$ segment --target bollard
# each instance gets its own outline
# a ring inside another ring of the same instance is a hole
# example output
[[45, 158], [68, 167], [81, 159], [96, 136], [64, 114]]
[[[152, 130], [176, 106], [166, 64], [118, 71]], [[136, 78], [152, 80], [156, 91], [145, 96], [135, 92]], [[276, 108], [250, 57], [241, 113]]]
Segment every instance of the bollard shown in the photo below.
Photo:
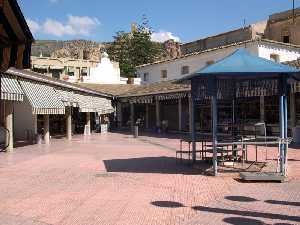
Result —
[[138, 138], [138, 126], [134, 126], [134, 138]]

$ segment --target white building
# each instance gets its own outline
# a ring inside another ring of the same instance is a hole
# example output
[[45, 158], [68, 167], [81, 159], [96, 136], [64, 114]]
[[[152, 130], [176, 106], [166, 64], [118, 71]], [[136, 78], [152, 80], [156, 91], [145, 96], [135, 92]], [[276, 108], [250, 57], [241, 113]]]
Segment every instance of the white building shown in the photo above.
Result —
[[142, 84], [156, 83], [156, 82], [179, 79], [185, 76], [193, 73], [210, 64], [222, 59], [232, 53], [239, 48], [246, 48], [253, 54], [260, 57], [278, 62], [283, 62], [295, 60], [300, 57], [300, 46], [267, 40], [250, 40], [246, 41], [210, 49], [181, 56], [177, 58], [159, 61], [137, 67], [137, 71], [138, 77], [142, 79]]

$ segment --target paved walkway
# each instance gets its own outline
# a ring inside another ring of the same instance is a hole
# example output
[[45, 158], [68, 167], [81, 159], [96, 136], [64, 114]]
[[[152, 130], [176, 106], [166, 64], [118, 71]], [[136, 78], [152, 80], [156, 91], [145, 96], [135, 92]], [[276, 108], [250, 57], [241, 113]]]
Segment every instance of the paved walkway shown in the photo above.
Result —
[[224, 224], [300, 224], [300, 174], [299, 170], [300, 150], [291, 150], [290, 157], [290, 167], [291, 181], [287, 183], [240, 183], [229, 176], [213, 177], [201, 175], [199, 171], [182, 165], [176, 165], [174, 157], [174, 149], [178, 148], [179, 143], [177, 139], [150, 137], [135, 139], [128, 135], [120, 134], [109, 134], [105, 135], [95, 134], [87, 138], [77, 136], [70, 142], [63, 140], [53, 140], [50, 146], [40, 145], [28, 146], [19, 148], [13, 153], [0, 153], [0, 224], [44, 225], [48, 224], [59, 225], [88, 225], [92, 224], [115, 225], [136, 225], [141, 224], [152, 225]]

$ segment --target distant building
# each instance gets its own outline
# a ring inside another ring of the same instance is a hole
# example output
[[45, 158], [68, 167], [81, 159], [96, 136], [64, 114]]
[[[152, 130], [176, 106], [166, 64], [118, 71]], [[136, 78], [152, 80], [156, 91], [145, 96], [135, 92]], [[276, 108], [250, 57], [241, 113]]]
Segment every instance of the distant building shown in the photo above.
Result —
[[142, 84], [146, 84], [179, 79], [185, 76], [193, 73], [208, 65], [212, 64], [219, 60], [220, 60], [229, 55], [239, 48], [246, 48], [254, 55], [270, 60], [278, 62], [283, 62], [295, 60], [300, 57], [300, 46], [267, 40], [246, 40], [248, 41], [239, 42], [221, 46], [185, 55], [172, 59], [163, 60], [143, 65], [137, 67], [137, 71], [138, 77], [142, 79]]
[[[62, 58], [45, 57], [41, 56], [39, 57], [31, 56], [32, 70], [50, 77], [74, 83], [87, 83], [110, 84], [124, 84], [128, 83], [128, 78], [120, 77], [120, 72], [119, 63], [111, 61], [106, 53], [102, 53], [99, 61], [95, 61], [82, 59]], [[139, 84], [139, 79], [134, 79], [133, 83]]]
[[272, 40], [280, 42], [289, 43], [293, 44], [300, 45], [300, 8], [296, 8], [294, 11], [290, 10], [273, 14], [265, 21], [261, 21], [239, 29], [233, 30], [223, 33], [201, 39], [191, 42], [185, 43], [181, 45], [181, 54], [183, 55], [218, 47], [248, 40], [255, 39], [260, 39], [260, 38]]
[[266, 27], [265, 34], [264, 33], [265, 38], [269, 39], [286, 43], [288, 43], [300, 45], [300, 8], [296, 8], [294, 11], [292, 10], [287, 11], [274, 14], [269, 16], [268, 22]]

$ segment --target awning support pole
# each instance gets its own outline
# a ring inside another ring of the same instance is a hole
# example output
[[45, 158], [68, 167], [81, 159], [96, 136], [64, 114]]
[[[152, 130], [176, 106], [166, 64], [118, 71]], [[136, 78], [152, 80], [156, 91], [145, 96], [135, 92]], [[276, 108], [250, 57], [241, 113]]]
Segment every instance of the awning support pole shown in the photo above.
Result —
[[71, 107], [66, 107], [66, 132], [67, 140], [72, 140], [72, 120]]
[[9, 152], [12, 152], [14, 147], [13, 139], [14, 135], [13, 124], [13, 102], [11, 101], [7, 101], [3, 104], [5, 104], [5, 116], [6, 128], [8, 131], [8, 133], [6, 137], [6, 141], [5, 146], [8, 146], [6, 150]]
[[45, 114], [44, 117], [44, 140], [45, 144], [49, 144], [50, 143], [50, 139], [49, 126], [49, 114]]

